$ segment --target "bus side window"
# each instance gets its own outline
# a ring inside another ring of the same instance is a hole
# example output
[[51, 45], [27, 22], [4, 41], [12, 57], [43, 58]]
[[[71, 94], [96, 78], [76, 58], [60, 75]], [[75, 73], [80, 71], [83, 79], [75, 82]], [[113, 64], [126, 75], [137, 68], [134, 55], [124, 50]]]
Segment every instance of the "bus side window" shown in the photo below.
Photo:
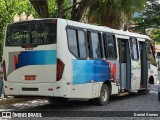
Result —
[[113, 35], [106, 33], [108, 34], [103, 34], [104, 43], [105, 57], [109, 59], [115, 59], [116, 57], [116, 43]]
[[131, 45], [131, 49], [132, 59], [134, 60], [138, 60], [139, 59], [138, 48], [137, 43], [137, 39], [135, 38], [130, 38], [131, 43], [130, 41]]
[[89, 54], [88, 52], [89, 56], [90, 57], [92, 53], [91, 45], [91, 41], [90, 38], [91, 40], [90, 36], [91, 32], [89, 31], [87, 31], [87, 44], [88, 50]]
[[102, 51], [101, 38], [99, 33], [95, 32], [88, 32], [88, 36], [87, 39], [88, 37], [88, 42], [90, 45], [89, 44], [90, 58], [96, 59], [101, 58], [102, 58]]
[[86, 58], [87, 57], [86, 54], [86, 47], [85, 36], [85, 32], [81, 30], [77, 30], [78, 35], [78, 39], [79, 53], [79, 58]]
[[73, 55], [77, 58], [84, 59], [86, 59], [87, 56], [86, 51], [85, 32], [83, 30], [77, 29], [68, 28], [67, 30], [68, 40], [69, 49]]
[[74, 56], [77, 57], [78, 57], [78, 52], [77, 39], [76, 30], [74, 29], [69, 29], [71, 28], [67, 29], [68, 41], [69, 49]]

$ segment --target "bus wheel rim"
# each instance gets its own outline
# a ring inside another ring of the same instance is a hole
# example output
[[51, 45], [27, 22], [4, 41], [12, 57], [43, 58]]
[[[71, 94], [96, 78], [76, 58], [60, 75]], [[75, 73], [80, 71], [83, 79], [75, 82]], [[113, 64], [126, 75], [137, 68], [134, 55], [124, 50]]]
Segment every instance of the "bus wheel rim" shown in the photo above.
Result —
[[106, 101], [107, 99], [107, 90], [105, 89], [103, 89], [101, 95], [102, 101]]

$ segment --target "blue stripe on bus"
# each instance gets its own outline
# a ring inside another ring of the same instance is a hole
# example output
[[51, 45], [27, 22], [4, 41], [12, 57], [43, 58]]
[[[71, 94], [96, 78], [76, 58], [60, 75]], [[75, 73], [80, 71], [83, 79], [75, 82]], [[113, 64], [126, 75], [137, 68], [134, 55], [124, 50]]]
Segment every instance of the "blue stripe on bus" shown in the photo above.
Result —
[[20, 54], [16, 56], [17, 58], [17, 62], [15, 64], [15, 69], [17, 69], [25, 66], [32, 65], [43, 65], [56, 64], [57, 62], [57, 51], [55, 50], [40, 50], [38, 51], [26, 51], [20, 52]]
[[73, 66], [73, 84], [82, 84], [92, 82], [101, 82], [106, 80], [110, 80], [110, 74], [111, 70], [110, 72], [110, 67], [108, 63], [103, 60], [74, 60], [76, 59], [72, 60]]

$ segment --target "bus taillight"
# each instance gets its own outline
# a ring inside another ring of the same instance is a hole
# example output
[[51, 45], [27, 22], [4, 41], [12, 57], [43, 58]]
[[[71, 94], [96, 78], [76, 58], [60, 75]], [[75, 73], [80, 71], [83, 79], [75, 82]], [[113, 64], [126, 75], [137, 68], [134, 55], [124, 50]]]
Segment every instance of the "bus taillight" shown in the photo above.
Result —
[[57, 62], [57, 81], [59, 81], [62, 77], [62, 76], [64, 69], [65, 65], [58, 57]]
[[53, 23], [56, 23], [58, 21], [56, 20], [52, 20]]
[[6, 65], [4, 60], [3, 62], [3, 70], [4, 76], [4, 80], [7, 81], [6, 70]]

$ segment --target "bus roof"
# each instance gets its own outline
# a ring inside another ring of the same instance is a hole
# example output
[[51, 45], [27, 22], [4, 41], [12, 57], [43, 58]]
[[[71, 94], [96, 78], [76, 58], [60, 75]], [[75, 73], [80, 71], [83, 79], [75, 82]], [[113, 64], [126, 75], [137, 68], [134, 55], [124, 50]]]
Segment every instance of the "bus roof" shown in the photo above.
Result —
[[149, 36], [141, 34], [131, 32], [127, 31], [120, 30], [114, 29], [104, 26], [98, 26], [84, 23], [68, 20], [67, 20], [68, 25], [78, 27], [79, 26], [83, 28], [92, 29], [99, 31], [113, 33], [119, 35], [129, 36], [134, 37], [146, 39], [150, 39]]

